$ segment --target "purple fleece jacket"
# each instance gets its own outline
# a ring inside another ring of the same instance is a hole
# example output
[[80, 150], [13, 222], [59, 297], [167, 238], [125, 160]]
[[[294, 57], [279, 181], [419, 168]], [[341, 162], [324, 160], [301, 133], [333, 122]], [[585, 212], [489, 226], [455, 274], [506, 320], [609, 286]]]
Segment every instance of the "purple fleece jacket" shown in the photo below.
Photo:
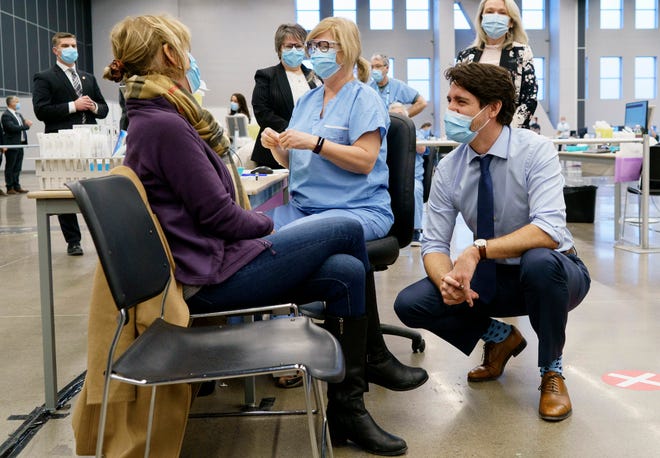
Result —
[[186, 285], [205, 285], [221, 283], [269, 247], [271, 243], [258, 238], [268, 235], [273, 229], [273, 221], [262, 213], [244, 210], [234, 202], [233, 184], [228, 170], [215, 153], [201, 138], [187, 120], [163, 97], [145, 100], [129, 99], [126, 104], [129, 122], [126, 157], [123, 163], [135, 171], [146, 189], [149, 202], [163, 229], [174, 257], [176, 279]]

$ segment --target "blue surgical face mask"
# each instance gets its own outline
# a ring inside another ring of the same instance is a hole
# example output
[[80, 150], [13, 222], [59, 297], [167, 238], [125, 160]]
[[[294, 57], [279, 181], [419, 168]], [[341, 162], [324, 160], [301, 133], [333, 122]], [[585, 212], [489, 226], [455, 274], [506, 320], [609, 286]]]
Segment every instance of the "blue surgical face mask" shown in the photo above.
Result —
[[382, 70], [376, 69], [377, 70], [372, 70], [371, 75], [372, 79], [377, 83], [379, 83], [383, 81], [384, 77]]
[[490, 120], [490, 119], [476, 131], [472, 131], [470, 128], [473, 120], [487, 108], [485, 105], [474, 117], [467, 116], [450, 110], [446, 111], [444, 116], [445, 130], [448, 139], [461, 143], [470, 143], [475, 138], [478, 133]]
[[193, 94], [200, 88], [201, 84], [201, 79], [200, 70], [195, 59], [189, 52], [188, 55], [190, 62], [190, 68], [187, 70], [186, 75], [190, 86], [191, 92]]
[[295, 68], [299, 67], [304, 59], [305, 55], [304, 49], [300, 49], [292, 48], [291, 50], [287, 49], [282, 52], [282, 60], [288, 67]]
[[335, 74], [341, 67], [336, 61], [336, 50], [332, 49], [328, 49], [325, 53], [318, 50], [312, 54], [311, 59], [313, 69], [316, 74], [323, 79], [328, 78]]
[[509, 29], [509, 24], [510, 20], [509, 16], [498, 14], [482, 14], [482, 27], [484, 31], [490, 38], [495, 40], [500, 38], [506, 34]]
[[15, 107], [15, 111], [19, 111], [21, 107], [21, 106], [20, 102], [17, 102]]
[[67, 47], [69, 48], [63, 48], [61, 52], [61, 60], [68, 64], [72, 64], [76, 62], [78, 58], [78, 53], [77, 49], [72, 47]]
[[236, 112], [239, 110], [239, 106], [237, 102], [230, 102], [230, 107], [231, 111]]

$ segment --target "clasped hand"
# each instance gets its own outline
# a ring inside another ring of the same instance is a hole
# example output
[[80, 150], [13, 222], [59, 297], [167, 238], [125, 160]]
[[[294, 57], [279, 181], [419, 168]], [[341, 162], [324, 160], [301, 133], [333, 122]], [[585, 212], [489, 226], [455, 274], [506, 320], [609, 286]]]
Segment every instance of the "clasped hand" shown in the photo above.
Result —
[[469, 250], [466, 250], [456, 259], [451, 270], [441, 278], [440, 291], [444, 302], [448, 305], [454, 305], [467, 302], [471, 308], [474, 304], [473, 301], [479, 298], [479, 294], [471, 289], [470, 283], [476, 269], [478, 259], [475, 260]]
[[89, 96], [85, 95], [75, 100], [74, 103], [76, 111], [93, 111], [95, 108], [95, 103]]
[[302, 149], [313, 150], [316, 145], [317, 139], [319, 137], [306, 133], [291, 129], [279, 133], [270, 128], [266, 128], [262, 133], [261, 140], [263, 146], [269, 149], [280, 147], [285, 150], [296, 149]]

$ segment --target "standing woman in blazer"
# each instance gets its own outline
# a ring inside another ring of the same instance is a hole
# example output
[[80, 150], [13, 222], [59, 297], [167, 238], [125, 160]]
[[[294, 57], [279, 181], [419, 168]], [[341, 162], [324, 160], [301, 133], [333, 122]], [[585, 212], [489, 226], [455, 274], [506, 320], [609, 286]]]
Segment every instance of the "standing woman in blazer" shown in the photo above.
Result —
[[538, 88], [533, 61], [533, 53], [528, 44], [527, 35], [523, 28], [519, 9], [514, 0], [481, 0], [475, 21], [477, 25], [477, 35], [472, 46], [461, 51], [456, 58], [456, 62], [477, 62], [498, 65], [506, 69], [510, 72], [516, 92], [516, 110], [510, 127], [518, 127], [529, 128], [530, 120], [537, 107], [537, 94]]
[[275, 49], [281, 62], [274, 66], [257, 70], [255, 74], [255, 86], [252, 96], [252, 104], [255, 117], [259, 125], [260, 129], [251, 158], [255, 163], [273, 168], [283, 168], [274, 159], [269, 149], [264, 147], [261, 142], [261, 136], [264, 130], [269, 127], [279, 133], [283, 132], [288, 126], [296, 102], [305, 93], [322, 83], [311, 70], [301, 64], [305, 56], [305, 42], [307, 33], [303, 27], [298, 24], [283, 24], [278, 27], [275, 36]]

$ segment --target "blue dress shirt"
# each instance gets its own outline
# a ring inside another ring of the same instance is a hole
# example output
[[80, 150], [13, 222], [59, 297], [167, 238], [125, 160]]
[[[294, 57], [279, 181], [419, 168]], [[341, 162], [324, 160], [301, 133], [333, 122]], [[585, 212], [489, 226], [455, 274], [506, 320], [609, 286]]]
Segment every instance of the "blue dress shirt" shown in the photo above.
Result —
[[[558, 243], [557, 251], [565, 251], [573, 246], [572, 236], [566, 226], [566, 216], [563, 192], [564, 182], [556, 148], [548, 139], [526, 129], [510, 128], [506, 125], [488, 153], [494, 156], [490, 166], [493, 183], [495, 227], [495, 238], [508, 234], [530, 223], [536, 225]], [[476, 235], [478, 185], [480, 174], [479, 161], [474, 159], [479, 155], [467, 144], [462, 144], [441, 160], [438, 165], [433, 179], [431, 192], [429, 197], [422, 255], [434, 252], [450, 254], [450, 245], [457, 215], [459, 211], [470, 230]], [[497, 262], [508, 264], [519, 264], [520, 258], [499, 259]]]

